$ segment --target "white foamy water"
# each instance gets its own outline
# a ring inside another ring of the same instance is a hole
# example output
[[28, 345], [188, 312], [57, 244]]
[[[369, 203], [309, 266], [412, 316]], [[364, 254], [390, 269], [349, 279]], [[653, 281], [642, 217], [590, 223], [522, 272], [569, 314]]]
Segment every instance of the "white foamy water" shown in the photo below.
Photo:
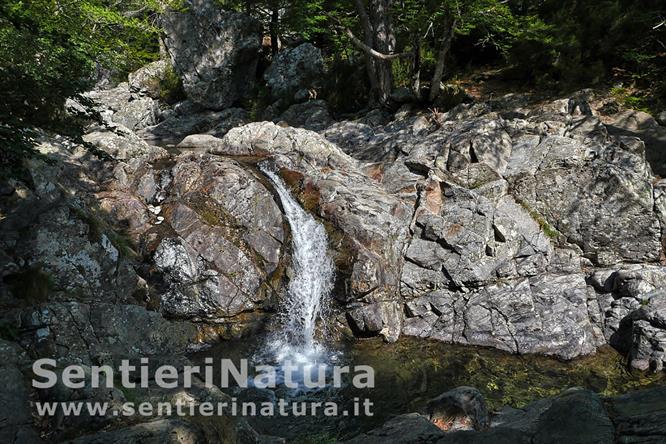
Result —
[[333, 262], [328, 253], [328, 239], [324, 227], [305, 211], [291, 195], [280, 177], [264, 165], [259, 165], [260, 169], [272, 182], [281, 200], [285, 215], [291, 228], [292, 240], [292, 267], [293, 271], [286, 296], [279, 312], [280, 330], [270, 336], [263, 353], [271, 354], [270, 358], [279, 363], [289, 362], [301, 367], [305, 373], [316, 363], [326, 362], [328, 358], [325, 346], [319, 342], [316, 336], [317, 323], [326, 311], [333, 284], [335, 271]]

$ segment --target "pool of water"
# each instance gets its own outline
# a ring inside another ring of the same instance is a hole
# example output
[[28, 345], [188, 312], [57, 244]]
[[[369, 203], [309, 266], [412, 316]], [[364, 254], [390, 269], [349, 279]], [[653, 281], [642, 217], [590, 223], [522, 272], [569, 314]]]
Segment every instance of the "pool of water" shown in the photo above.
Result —
[[[394, 344], [387, 344], [379, 340], [364, 340], [331, 346], [337, 364], [372, 366], [375, 374], [375, 387], [371, 389], [356, 389], [351, 383], [350, 377], [345, 378], [344, 386], [304, 391], [281, 387], [266, 389], [230, 387], [223, 390], [241, 401], [275, 401], [278, 397], [292, 401], [335, 401], [343, 409], [353, 412], [354, 398], [368, 399], [373, 403], [372, 416], [352, 416], [326, 417], [322, 414], [312, 417], [247, 417], [248, 422], [260, 433], [285, 437], [289, 442], [320, 443], [346, 439], [381, 425], [391, 416], [420, 410], [428, 400], [452, 388], [463, 385], [477, 387], [484, 395], [491, 410], [498, 409], [503, 405], [521, 407], [536, 399], [556, 395], [566, 388], [576, 386], [588, 388], [606, 396], [614, 395], [653, 385], [666, 385], [664, 373], [650, 375], [628, 370], [621, 355], [609, 348], [603, 348], [595, 355], [566, 362], [547, 357], [531, 355], [519, 356], [484, 348], [456, 346], [434, 341], [412, 338], [404, 338]], [[192, 361], [201, 362], [207, 357], [230, 359], [235, 362], [254, 357], [263, 345], [257, 338], [222, 343], [193, 355]]]

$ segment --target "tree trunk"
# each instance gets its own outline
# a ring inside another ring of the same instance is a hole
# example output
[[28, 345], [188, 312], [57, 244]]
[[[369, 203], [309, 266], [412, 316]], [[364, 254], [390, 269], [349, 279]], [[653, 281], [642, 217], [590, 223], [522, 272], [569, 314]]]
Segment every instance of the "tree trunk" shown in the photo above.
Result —
[[414, 34], [413, 53], [412, 76], [412, 90], [417, 100], [421, 101], [421, 85], [420, 81], [421, 71], [421, 59], [420, 55], [421, 45], [421, 39], [418, 32]]
[[[392, 55], [395, 49], [396, 41], [390, 15], [390, 8], [391, 0], [369, 0], [367, 11], [363, 0], [355, 0], [355, 6], [360, 20], [364, 35], [364, 46], [384, 55]], [[388, 106], [393, 88], [392, 60], [395, 57], [379, 57], [373, 56], [372, 51], [366, 51], [366, 63], [371, 85], [371, 105], [377, 105]]]
[[[375, 45], [376, 49], [383, 53], [388, 54], [394, 53], [396, 45], [396, 40], [392, 25], [390, 14], [390, 6], [391, 0], [370, 0], [370, 15], [374, 30], [375, 38]], [[375, 59], [375, 63], [378, 81], [377, 99], [380, 104], [384, 106], [388, 105], [390, 100], [390, 96], [393, 90], [393, 75], [392, 68], [393, 62], [390, 60], [379, 60]]]
[[431, 86], [429, 98], [429, 102], [434, 102], [440, 94], [440, 84], [444, 74], [444, 71], [446, 58], [450, 49], [456, 26], [456, 19], [447, 19], [444, 36], [442, 38], [434, 74], [431, 82]]
[[[364, 0], [355, 0], [355, 5], [360, 21], [363, 33], [365, 46], [371, 49], [374, 47], [373, 29], [363, 1]], [[365, 55], [367, 71], [371, 89], [370, 96], [370, 104], [374, 106], [375, 96], [375, 92], [378, 88], [378, 84], [374, 61], [373, 57], [370, 53], [366, 52]]]
[[277, 55], [279, 51], [279, 10], [277, 6], [272, 10], [271, 16], [270, 29], [271, 47], [271, 51], [273, 58]]

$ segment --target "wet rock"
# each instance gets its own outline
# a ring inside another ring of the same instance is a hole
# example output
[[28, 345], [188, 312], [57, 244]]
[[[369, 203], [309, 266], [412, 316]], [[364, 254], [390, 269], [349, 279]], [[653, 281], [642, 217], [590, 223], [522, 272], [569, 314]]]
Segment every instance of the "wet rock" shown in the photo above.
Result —
[[223, 11], [211, 0], [190, 2], [187, 9], [182, 11], [170, 11], [162, 15], [162, 23], [166, 36], [164, 43], [175, 69], [181, 76], [186, 94], [190, 100], [207, 108], [219, 110], [231, 107], [238, 101], [248, 97], [253, 88], [261, 42], [262, 28], [260, 23], [246, 14]]
[[483, 395], [475, 388], [462, 386], [449, 391], [429, 401], [426, 408], [430, 421], [444, 431], [471, 430], [486, 430], [489, 426], [490, 422], [488, 413]]
[[634, 392], [607, 399], [608, 410], [616, 427], [616, 439], [620, 442], [663, 442], [666, 438], [666, 434], [663, 425], [666, 420], [666, 407], [664, 403], [666, 399], [666, 390], [662, 386]]
[[404, 444], [413, 443], [434, 442], [443, 437], [444, 433], [434, 425], [425, 417], [415, 413], [398, 416], [388, 421], [384, 425], [365, 434], [356, 437], [346, 442], [348, 444]]
[[364, 305], [359, 308], [350, 310], [347, 314], [350, 325], [355, 332], [360, 336], [374, 336], [379, 335], [385, 338], [389, 342], [393, 342], [399, 338], [402, 321], [401, 307], [399, 302], [378, 302], [367, 305]]

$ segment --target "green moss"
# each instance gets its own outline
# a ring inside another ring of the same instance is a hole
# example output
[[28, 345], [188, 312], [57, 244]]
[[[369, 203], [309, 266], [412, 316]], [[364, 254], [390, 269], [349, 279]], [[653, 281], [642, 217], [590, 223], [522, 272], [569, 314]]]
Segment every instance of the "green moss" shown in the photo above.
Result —
[[528, 213], [537, 223], [546, 236], [554, 240], [558, 239], [562, 234], [553, 226], [537, 211], [531, 208], [528, 203], [523, 200], [517, 199], [517, 201]]
[[610, 92], [613, 97], [625, 107], [631, 109], [651, 113], [648, 104], [648, 100], [644, 97], [639, 96], [634, 93], [630, 90], [626, 88], [618, 87], [613, 87]]
[[514, 355], [490, 349], [452, 345], [439, 342], [412, 338], [404, 338], [395, 344], [385, 344], [378, 341], [364, 341], [355, 347], [353, 361], [373, 366], [377, 381], [373, 396], [375, 403], [384, 402], [396, 412], [381, 412], [385, 414], [404, 412], [420, 408], [425, 401], [454, 387], [463, 385], [476, 387], [483, 393], [491, 409], [498, 409], [505, 405], [521, 408], [539, 398], [555, 396], [567, 388], [577, 386], [585, 387], [604, 396], [613, 396], [655, 384], [663, 384], [666, 376], [662, 374], [647, 374], [629, 370], [624, 357], [610, 347], [601, 348], [596, 354], [566, 362], [539, 355]]
[[186, 99], [186, 95], [184, 89], [180, 76], [178, 75], [173, 67], [170, 64], [163, 77], [157, 80], [158, 83], [157, 88], [159, 92], [159, 98], [163, 101], [169, 104], [172, 104]]

